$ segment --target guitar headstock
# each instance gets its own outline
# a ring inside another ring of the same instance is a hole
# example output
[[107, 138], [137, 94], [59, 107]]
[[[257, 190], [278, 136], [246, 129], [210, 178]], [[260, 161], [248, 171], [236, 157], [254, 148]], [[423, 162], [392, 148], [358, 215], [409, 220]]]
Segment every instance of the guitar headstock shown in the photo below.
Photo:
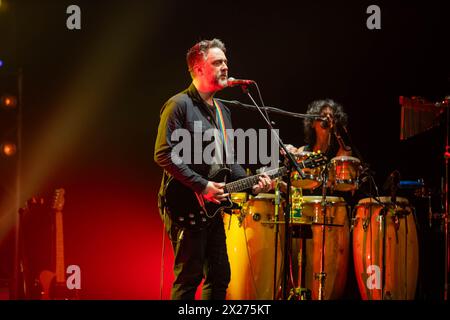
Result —
[[305, 167], [306, 168], [314, 168], [326, 165], [327, 161], [328, 160], [326, 156], [319, 151], [315, 152], [313, 152], [307, 156], [307, 157], [304, 161], [303, 159], [303, 164]]
[[52, 208], [57, 211], [62, 211], [63, 207], [64, 207], [65, 199], [64, 194], [65, 196], [65, 189], [61, 188], [55, 190], [53, 199]]

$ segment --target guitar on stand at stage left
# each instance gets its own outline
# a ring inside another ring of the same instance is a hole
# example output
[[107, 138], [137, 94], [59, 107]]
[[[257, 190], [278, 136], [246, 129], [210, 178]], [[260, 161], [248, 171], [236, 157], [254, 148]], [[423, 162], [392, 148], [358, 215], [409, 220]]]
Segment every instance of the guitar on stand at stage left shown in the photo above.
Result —
[[39, 278], [41, 289], [41, 300], [60, 300], [69, 299], [69, 290], [67, 289], [65, 273], [64, 250], [63, 221], [62, 211], [64, 206], [65, 199], [64, 196], [66, 191], [62, 188], [55, 190], [54, 196], [51, 208], [53, 212], [55, 221], [55, 271], [45, 270], [40, 273]]

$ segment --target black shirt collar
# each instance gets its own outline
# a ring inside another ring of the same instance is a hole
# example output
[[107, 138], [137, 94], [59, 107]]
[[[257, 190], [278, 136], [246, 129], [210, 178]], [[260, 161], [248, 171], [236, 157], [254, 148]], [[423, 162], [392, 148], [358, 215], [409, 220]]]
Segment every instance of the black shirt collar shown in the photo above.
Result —
[[217, 125], [215, 115], [215, 111], [203, 100], [195, 86], [192, 82], [188, 89], [186, 91], [188, 95], [193, 101], [193, 102], [197, 103], [203, 107], [209, 114], [212, 118], [217, 127]]
[[193, 81], [187, 90], [187, 93], [191, 99], [195, 102], [203, 104], [205, 104], [204, 100], [201, 97], [198, 91], [193, 83]]

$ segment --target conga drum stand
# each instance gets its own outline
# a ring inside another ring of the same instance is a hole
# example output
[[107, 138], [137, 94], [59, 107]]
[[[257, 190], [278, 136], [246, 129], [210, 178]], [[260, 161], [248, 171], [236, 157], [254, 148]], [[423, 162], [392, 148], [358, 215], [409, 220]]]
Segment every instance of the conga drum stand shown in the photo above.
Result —
[[327, 222], [326, 219], [327, 204], [326, 197], [326, 193], [328, 181], [328, 163], [324, 168], [323, 172], [322, 181], [322, 192], [321, 211], [323, 219], [321, 227], [322, 233], [321, 259], [320, 262], [320, 272], [315, 274], [315, 279], [319, 281], [319, 285], [318, 300], [324, 300], [324, 291], [326, 278], [325, 267], [325, 230]]
[[304, 224], [291, 224], [292, 228], [292, 239], [298, 238], [299, 242], [298, 265], [298, 276], [297, 287], [291, 289], [288, 300], [311, 300], [311, 290], [304, 286], [305, 282], [306, 253], [306, 239], [312, 239], [312, 232], [310, 224]]

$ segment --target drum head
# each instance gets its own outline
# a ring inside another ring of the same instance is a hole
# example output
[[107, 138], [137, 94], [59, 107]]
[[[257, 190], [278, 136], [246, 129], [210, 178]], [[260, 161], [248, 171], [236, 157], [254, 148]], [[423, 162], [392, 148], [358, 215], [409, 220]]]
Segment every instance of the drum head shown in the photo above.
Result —
[[331, 159], [331, 163], [339, 161], [344, 161], [360, 163], [360, 160], [358, 158], [350, 156], [338, 156]]
[[253, 197], [253, 199], [275, 199], [275, 194], [263, 193], [259, 193], [258, 195]]
[[[316, 203], [320, 204], [322, 201], [322, 196], [303, 196], [304, 202], [305, 203]], [[339, 203], [345, 203], [345, 201], [342, 197], [328, 196], [326, 198], [327, 203], [334, 203], [332, 204]]]
[[237, 203], [245, 202], [247, 199], [247, 193], [243, 192], [239, 193], [231, 193], [231, 200], [234, 202], [239, 202]]
[[[372, 198], [364, 198], [360, 200], [359, 200], [358, 204], [376, 204], [379, 202]], [[396, 199], [397, 203], [405, 204], [409, 204], [408, 199], [400, 197], [397, 197]], [[381, 203], [392, 203], [391, 198], [392, 197], [380, 197], [379, 199]]]

